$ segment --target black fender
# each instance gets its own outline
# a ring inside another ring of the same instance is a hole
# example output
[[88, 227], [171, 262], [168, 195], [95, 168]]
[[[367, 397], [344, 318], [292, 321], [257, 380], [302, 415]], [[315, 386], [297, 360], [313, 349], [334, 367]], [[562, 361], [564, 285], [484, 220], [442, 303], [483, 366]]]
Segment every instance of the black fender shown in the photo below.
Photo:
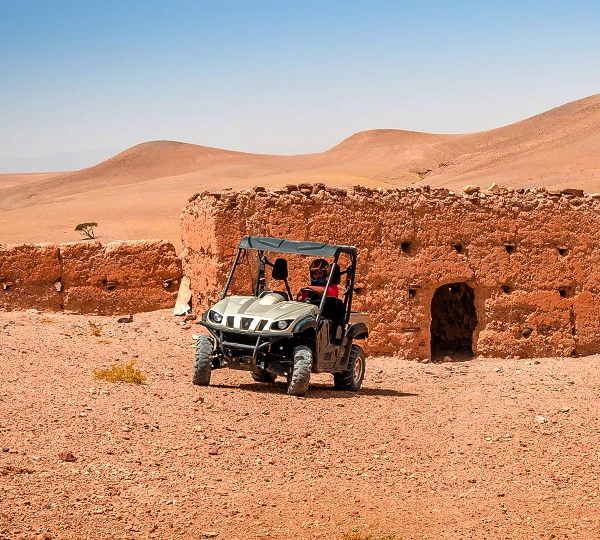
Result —
[[292, 330], [294, 334], [305, 332], [306, 330], [313, 329], [316, 331], [316, 320], [312, 317], [309, 316], [302, 319], [296, 323]]
[[365, 323], [360, 322], [351, 326], [348, 330], [346, 335], [351, 341], [355, 339], [364, 339], [368, 337], [369, 329]]

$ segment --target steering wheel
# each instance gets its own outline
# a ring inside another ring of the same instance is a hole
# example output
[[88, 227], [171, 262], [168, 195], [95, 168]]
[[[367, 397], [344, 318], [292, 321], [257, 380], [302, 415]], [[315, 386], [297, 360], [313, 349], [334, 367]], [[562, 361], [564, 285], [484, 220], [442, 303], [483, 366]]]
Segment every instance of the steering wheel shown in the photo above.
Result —
[[306, 299], [302, 302], [309, 303], [318, 305], [321, 300], [321, 295], [313, 290], [309, 288], [302, 288], [298, 296], [303, 296], [301, 295], [306, 294]]

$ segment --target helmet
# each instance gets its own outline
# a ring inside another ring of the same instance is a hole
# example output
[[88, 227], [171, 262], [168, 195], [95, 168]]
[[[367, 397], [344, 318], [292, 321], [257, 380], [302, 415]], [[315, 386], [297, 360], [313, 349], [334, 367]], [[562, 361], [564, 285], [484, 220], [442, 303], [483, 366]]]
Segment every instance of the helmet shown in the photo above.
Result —
[[[327, 277], [330, 271], [330, 266], [328, 262], [324, 259], [318, 258], [313, 261], [310, 266], [311, 285], [324, 285]], [[314, 272], [318, 270], [323, 271], [323, 276], [315, 277]]]
[[330, 270], [330, 266], [328, 262], [324, 259], [318, 258], [313, 261], [310, 266], [310, 270], [311, 274], [316, 270], [322, 270], [326, 277], [327, 276]]

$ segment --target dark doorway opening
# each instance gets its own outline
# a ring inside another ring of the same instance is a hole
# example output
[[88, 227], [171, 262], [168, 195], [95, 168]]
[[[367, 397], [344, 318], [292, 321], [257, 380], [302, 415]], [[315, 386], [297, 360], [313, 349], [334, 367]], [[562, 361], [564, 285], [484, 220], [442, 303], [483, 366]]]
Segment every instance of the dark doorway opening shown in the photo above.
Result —
[[465, 283], [453, 283], [439, 287], [434, 294], [431, 305], [431, 350], [432, 358], [458, 352], [469, 357], [473, 357], [473, 332], [478, 324], [474, 301], [474, 290]]

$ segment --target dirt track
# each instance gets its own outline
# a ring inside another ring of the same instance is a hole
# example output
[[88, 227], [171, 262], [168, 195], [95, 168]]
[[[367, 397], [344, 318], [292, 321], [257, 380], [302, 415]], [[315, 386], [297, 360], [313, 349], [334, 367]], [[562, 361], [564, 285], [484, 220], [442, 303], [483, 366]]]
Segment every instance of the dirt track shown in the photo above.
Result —
[[[398, 538], [504, 539], [543, 538], [591, 539], [600, 537], [598, 388], [600, 381], [599, 357], [528, 360], [483, 359], [439, 364], [422, 364], [387, 358], [369, 358], [364, 388], [357, 394], [333, 392], [330, 376], [316, 375], [306, 398], [287, 397], [283, 384], [263, 385], [253, 382], [248, 374], [223, 370], [213, 373], [213, 385], [203, 389], [190, 384], [194, 334], [200, 332], [198, 324], [184, 329], [169, 311], [135, 315], [132, 324], [118, 324], [116, 318], [30, 313], [0, 313], [0, 538], [217, 538], [221, 539], [288, 538], [341, 539], [357, 528], [361, 535], [394, 535]], [[148, 379], [142, 386], [95, 381], [92, 370], [133, 359]], [[61, 461], [59, 453], [70, 450], [77, 461]], [[100, 336], [93, 336], [88, 320], [100, 326]]]

